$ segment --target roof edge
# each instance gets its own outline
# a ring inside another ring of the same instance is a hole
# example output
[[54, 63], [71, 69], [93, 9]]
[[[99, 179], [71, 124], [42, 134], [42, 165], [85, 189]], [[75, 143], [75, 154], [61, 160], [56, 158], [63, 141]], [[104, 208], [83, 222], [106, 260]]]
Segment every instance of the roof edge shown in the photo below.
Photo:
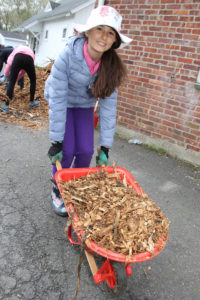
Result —
[[96, 0], [91, 0], [86, 3], [82, 4], [71, 10], [72, 15], [73, 14], [82, 9], [86, 7], [91, 5], [92, 4], [96, 2]]

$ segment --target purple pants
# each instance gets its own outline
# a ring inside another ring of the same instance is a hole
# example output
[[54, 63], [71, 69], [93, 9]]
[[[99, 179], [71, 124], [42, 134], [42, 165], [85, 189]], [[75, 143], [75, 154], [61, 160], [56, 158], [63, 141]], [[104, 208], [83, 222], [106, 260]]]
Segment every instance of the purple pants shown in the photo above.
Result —
[[[63, 156], [61, 164], [62, 164], [62, 168], [70, 168], [73, 161], [73, 168], [89, 167], [94, 151], [94, 113], [93, 115], [94, 108], [93, 107], [89, 108], [67, 108], [67, 119], [65, 129], [65, 133], [63, 143]], [[53, 177], [57, 170], [55, 166], [53, 166]]]

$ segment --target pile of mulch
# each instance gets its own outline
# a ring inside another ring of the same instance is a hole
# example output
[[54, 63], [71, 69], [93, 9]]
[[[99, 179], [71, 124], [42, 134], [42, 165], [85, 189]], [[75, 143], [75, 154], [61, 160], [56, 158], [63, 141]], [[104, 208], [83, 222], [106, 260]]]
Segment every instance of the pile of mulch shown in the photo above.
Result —
[[[50, 73], [53, 62], [45, 67], [41, 68], [36, 68], [36, 85], [35, 100], [40, 100], [40, 105], [32, 109], [29, 108], [30, 98], [30, 82], [28, 77], [25, 72], [24, 80], [25, 90], [21, 90], [17, 83], [15, 84], [13, 102], [10, 103], [10, 109], [9, 113], [1, 112], [0, 110], [0, 121], [12, 123], [17, 124], [22, 124], [24, 127], [34, 129], [41, 129], [48, 128], [49, 123], [48, 114], [48, 104], [44, 98], [44, 92], [45, 82], [48, 77]], [[5, 84], [0, 85], [0, 105], [4, 103], [4, 100], [9, 99], [6, 95]]]
[[80, 222], [77, 222], [73, 216], [69, 216], [76, 231], [84, 230], [88, 239], [93, 241], [105, 249], [125, 255], [129, 256], [147, 251], [153, 253], [156, 245], [161, 239], [166, 240], [168, 235], [169, 220], [165, 216], [159, 207], [145, 194], [140, 195], [134, 190], [132, 186], [127, 183], [125, 177], [123, 181], [117, 173], [109, 174], [102, 171], [72, 180], [58, 183], [64, 202], [67, 207], [71, 201]]

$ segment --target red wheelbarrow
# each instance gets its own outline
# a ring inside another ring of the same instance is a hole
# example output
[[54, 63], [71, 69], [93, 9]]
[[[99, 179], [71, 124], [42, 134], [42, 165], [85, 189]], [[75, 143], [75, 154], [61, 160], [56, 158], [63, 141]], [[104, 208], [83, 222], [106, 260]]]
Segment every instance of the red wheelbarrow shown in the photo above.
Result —
[[[84, 248], [85, 252], [93, 277], [93, 279], [96, 284], [100, 284], [101, 282], [105, 281], [110, 290], [116, 295], [119, 295], [126, 288], [127, 282], [127, 276], [132, 275], [132, 271], [131, 264], [133, 263], [145, 261], [149, 260], [156, 256], [162, 251], [166, 244], [167, 238], [160, 240], [155, 247], [153, 253], [147, 252], [136, 254], [131, 256], [125, 255], [118, 253], [113, 252], [103, 248], [94, 242], [86, 239], [84, 244]], [[91, 173], [100, 171], [101, 167], [63, 169], [58, 161], [56, 164], [58, 170], [55, 175], [55, 179], [57, 183], [63, 181], [67, 181], [79, 178]], [[110, 166], [104, 168], [105, 172], [110, 173], [118, 172], [122, 181], [125, 176], [126, 180], [139, 195], [143, 194], [144, 192], [140, 186], [131, 174], [126, 169], [119, 167], [114, 167]], [[81, 245], [81, 243], [85, 233], [82, 229], [78, 230], [74, 228], [73, 229], [77, 237], [78, 242], [74, 240], [72, 236], [72, 224], [68, 228], [68, 239], [72, 244]], [[69, 215], [73, 215], [73, 221], [75, 222], [79, 220], [77, 216], [72, 203], [67, 204], [65, 203], [66, 208]], [[105, 258], [104, 262], [99, 269], [98, 269], [93, 253], [95, 253]]]

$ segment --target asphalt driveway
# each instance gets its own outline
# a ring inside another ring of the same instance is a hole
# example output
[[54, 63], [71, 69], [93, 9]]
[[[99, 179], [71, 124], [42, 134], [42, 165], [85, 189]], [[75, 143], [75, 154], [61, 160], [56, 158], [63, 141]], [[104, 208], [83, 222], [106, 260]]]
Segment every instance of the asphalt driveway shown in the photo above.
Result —
[[[67, 219], [58, 216], [52, 211], [50, 199], [51, 183], [51, 166], [46, 154], [49, 147], [48, 130], [37, 131], [10, 124], [0, 123], [0, 219], [0, 299], [5, 300], [27, 299], [40, 300], [72, 300], [75, 292], [77, 280], [77, 269], [80, 253], [80, 246], [72, 245], [64, 235], [64, 227]], [[124, 291], [124, 295], [115, 299], [150, 300], [200, 300], [200, 171], [182, 162], [147, 149], [140, 145], [131, 144], [116, 137], [110, 156], [110, 161], [130, 171], [143, 189], [157, 204], [171, 221], [168, 241], [164, 250], [157, 256], [151, 260], [132, 265], [133, 275], [128, 278], [128, 289]], [[93, 281], [86, 258], [84, 258], [81, 269], [80, 287], [77, 299], [112, 300], [110, 293], [101, 286], [97, 286]], [[95, 140], [97, 146], [98, 132], [95, 132]], [[91, 166], [95, 166], [94, 159]]]

